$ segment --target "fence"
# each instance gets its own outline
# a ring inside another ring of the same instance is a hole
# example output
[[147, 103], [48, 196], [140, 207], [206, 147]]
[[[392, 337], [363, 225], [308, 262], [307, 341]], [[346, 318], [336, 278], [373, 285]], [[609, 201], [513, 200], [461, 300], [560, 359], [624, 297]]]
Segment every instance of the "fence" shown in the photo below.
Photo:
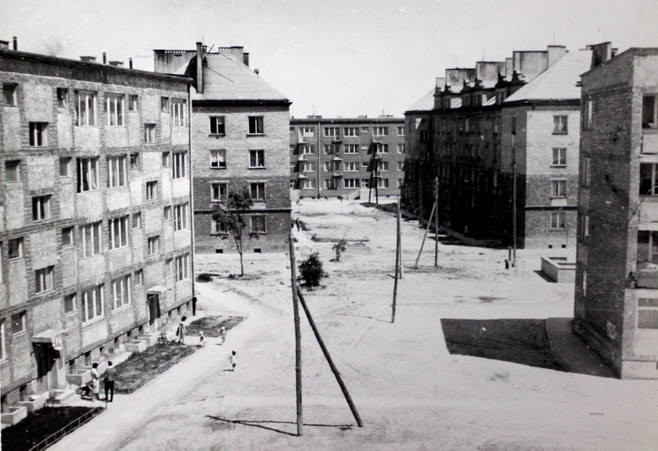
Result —
[[102, 407], [96, 407], [77, 418], [43, 440], [31, 447], [28, 451], [36, 451], [45, 450], [45, 449], [65, 436], [89, 421], [98, 414], [104, 410]]

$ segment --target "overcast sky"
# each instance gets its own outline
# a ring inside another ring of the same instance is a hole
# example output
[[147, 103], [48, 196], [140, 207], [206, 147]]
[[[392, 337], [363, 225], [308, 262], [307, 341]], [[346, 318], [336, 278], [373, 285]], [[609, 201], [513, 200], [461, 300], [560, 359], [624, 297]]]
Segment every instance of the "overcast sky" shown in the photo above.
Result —
[[134, 59], [136, 68], [153, 70], [152, 48], [194, 48], [196, 41], [222, 46], [241, 45], [250, 53], [251, 66], [259, 69], [262, 77], [292, 101], [291, 114], [300, 117], [312, 114], [353, 116], [359, 114], [377, 115], [382, 113], [399, 115], [432, 87], [436, 76], [441, 76], [446, 67], [472, 67], [477, 59], [501, 60], [515, 49], [543, 49], [550, 43], [563, 44], [573, 50], [598, 42], [609, 41], [621, 50], [634, 46], [658, 46], [658, 0], [287, 0], [0, 0], [0, 39], [8, 40], [18, 35], [20, 50], [50, 54], [70, 58], [107, 52], [109, 59]]

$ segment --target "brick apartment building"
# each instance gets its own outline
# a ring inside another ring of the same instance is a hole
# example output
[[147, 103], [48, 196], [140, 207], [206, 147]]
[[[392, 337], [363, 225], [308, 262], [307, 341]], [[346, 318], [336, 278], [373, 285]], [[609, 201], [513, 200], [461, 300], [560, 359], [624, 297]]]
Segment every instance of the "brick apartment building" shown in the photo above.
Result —
[[289, 154], [289, 100], [274, 89], [253, 70], [249, 69], [249, 55], [240, 47], [220, 47], [209, 50], [200, 42], [195, 50], [154, 50], [156, 72], [187, 74], [195, 79], [196, 89], [192, 89], [192, 120], [191, 125], [194, 210], [194, 242], [196, 253], [219, 253], [236, 251], [233, 241], [212, 217], [213, 208], [226, 200], [229, 192], [248, 189], [255, 204], [248, 213], [249, 237], [244, 246], [245, 252], [281, 251], [286, 249], [290, 225]]
[[290, 188], [299, 190], [300, 197], [329, 197], [346, 196], [362, 189], [373, 187], [371, 195], [374, 203], [375, 194], [374, 189], [376, 184], [379, 196], [398, 196], [404, 177], [404, 162], [406, 149], [404, 119], [390, 116], [383, 116], [375, 118], [360, 117], [356, 118], [323, 118], [319, 116], [310, 116], [304, 119], [292, 119], [290, 130]]
[[516, 216], [516, 244], [520, 247], [566, 247], [575, 244], [579, 112], [580, 94], [576, 85], [579, 74], [586, 70], [589, 60], [589, 51], [568, 52], [563, 46], [553, 45], [542, 51], [514, 51], [512, 56], [504, 61], [478, 61], [474, 68], [447, 68], [444, 78], [437, 79], [432, 107], [429, 93], [405, 113], [408, 145], [406, 180], [403, 198], [405, 206], [423, 216], [429, 214], [434, 200], [432, 180], [439, 177], [439, 215], [441, 223], [454, 231], [479, 238], [493, 239], [504, 244], [513, 244], [514, 220]]
[[609, 43], [594, 45], [590, 70], [582, 75], [582, 129], [581, 134], [579, 212], [574, 328], [616, 371], [620, 377], [658, 379], [658, 184], [657, 178], [658, 158], [658, 48], [631, 48], [616, 56]]
[[[63, 387], [70, 378], [88, 374], [91, 363], [102, 361], [114, 351], [153, 333], [170, 317], [186, 310], [193, 296], [191, 231], [190, 219], [189, 78], [121, 68], [118, 62], [101, 64], [88, 57], [78, 61], [10, 50], [4, 41], [0, 43], [0, 223], [0, 369], [3, 414], [21, 401], [33, 408], [48, 397], [48, 390]], [[28, 400], [29, 395], [36, 395], [34, 403]]]

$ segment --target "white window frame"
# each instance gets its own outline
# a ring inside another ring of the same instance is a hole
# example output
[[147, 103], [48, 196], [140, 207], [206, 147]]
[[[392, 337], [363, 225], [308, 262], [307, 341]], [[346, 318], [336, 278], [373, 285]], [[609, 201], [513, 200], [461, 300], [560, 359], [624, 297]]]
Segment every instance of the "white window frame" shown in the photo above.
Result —
[[406, 144], [402, 143], [398, 143], [397, 146], [397, 153], [400, 154], [405, 154], [406, 152]]
[[156, 180], [150, 180], [145, 183], [145, 200], [148, 201], [153, 201], [158, 199], [158, 181]]
[[[14, 260], [18, 259], [23, 258], [24, 254], [23, 243], [24, 245], [24, 238], [22, 237], [17, 237], [19, 238], [9, 239], [8, 242], [8, 259], [10, 260]], [[16, 251], [17, 249], [16, 255], [12, 256], [10, 252], [13, 244], [11, 243], [16, 243]]]
[[265, 149], [249, 149], [249, 169], [258, 169], [265, 168]]
[[[211, 202], [224, 202], [228, 200], [228, 182], [210, 182], [210, 192]], [[214, 195], [217, 194], [217, 196]]]
[[122, 94], [115, 94], [107, 93], [105, 96], [105, 112], [107, 116], [106, 125], [112, 127], [123, 127], [125, 124], [125, 96]]
[[[264, 201], [266, 197], [266, 193], [265, 182], [250, 182], [250, 193], [252, 200], [257, 201]], [[254, 196], [254, 189], [255, 187], [256, 196]], [[262, 190], [261, 188], [262, 185]]]
[[359, 131], [358, 127], [344, 127], [344, 136], [349, 137], [358, 137], [359, 135]]
[[[64, 313], [68, 315], [69, 314], [74, 313], [77, 309], [77, 297], [76, 293], [69, 293], [71, 294], [64, 295], [63, 299], [64, 305], [63, 304]], [[68, 301], [70, 300], [71, 305], [71, 309], [67, 311], [67, 301]]]
[[148, 237], [147, 242], [147, 255], [151, 256], [154, 255], [158, 254], [160, 251], [160, 238], [159, 234], [154, 236]]
[[397, 136], [405, 136], [405, 127], [403, 126], [397, 126]]
[[248, 116], [248, 135], [264, 135], [264, 116], [260, 115], [261, 116]]
[[101, 284], [87, 289], [81, 292], [81, 302], [83, 318], [83, 324], [91, 322], [104, 316], [104, 288], [103, 284]]
[[373, 136], [377, 136], [380, 137], [384, 136], [388, 136], [388, 127], [386, 126], [373, 126]]
[[53, 281], [54, 283], [54, 266], [50, 266], [35, 270], [35, 293], [39, 294], [47, 292], [53, 290], [54, 286]]
[[156, 140], [156, 124], [154, 123], [145, 123], [144, 126], [144, 143], [147, 144], [155, 144]]
[[184, 254], [175, 258], [176, 272], [176, 282], [181, 281], [189, 278], [190, 276], [189, 261], [190, 263], [190, 254]]
[[[15, 313], [10, 316], [11, 327], [11, 331], [12, 335], [18, 335], [26, 332], [26, 321], [27, 311], [23, 311]], [[14, 317], [15, 317], [18, 316], [20, 321], [20, 329], [18, 330], [14, 330]]]
[[172, 113], [172, 118], [173, 126], [181, 127], [186, 125], [186, 117], [187, 103], [186, 99], [173, 98], [171, 99]]
[[107, 156], [107, 162], [108, 178], [107, 182], [108, 188], [110, 188], [126, 186], [128, 182], [128, 162], [127, 155], [119, 155], [117, 156]]
[[[264, 215], [250, 215], [250, 233], [261, 234], [266, 234], [267, 232], [267, 225], [266, 216]], [[262, 230], [255, 230], [254, 224], [258, 223], [256, 222], [261, 222], [262, 226]]]
[[86, 224], [79, 227], [80, 240], [82, 251], [82, 257], [85, 258], [101, 254], [103, 250], [102, 247], [102, 239], [101, 235], [102, 224], [99, 220], [98, 222]]
[[567, 183], [566, 179], [551, 179], [551, 198], [567, 198]]
[[76, 126], [96, 126], [97, 106], [97, 97], [96, 92], [90, 91], [75, 91], [75, 100]]
[[52, 195], [41, 195], [32, 197], [32, 217], [33, 221], [43, 221], [51, 219], [52, 216], [51, 211], [51, 201]]
[[172, 173], [174, 179], [186, 178], [186, 166], [187, 152], [174, 152], [173, 156]]
[[226, 117], [222, 115], [222, 116], [209, 116], [210, 124], [210, 135], [219, 136], [225, 136], [226, 132]]
[[315, 189], [315, 180], [313, 179], [304, 179], [303, 182], [302, 189]]
[[550, 230], [566, 230], [566, 212], [562, 210], [550, 211], [550, 219], [549, 226]]
[[226, 161], [226, 149], [209, 149], [210, 163], [210, 169], [226, 169], [227, 166]]
[[109, 239], [109, 249], [112, 250], [128, 246], [128, 227], [129, 215], [108, 219]]
[[174, 206], [174, 230], [177, 231], [182, 230], [186, 230], [188, 227], [189, 219], [188, 221], [189, 203], [179, 204]]
[[551, 167], [566, 167], [567, 163], [567, 147], [553, 147], [552, 150], [552, 160]]
[[48, 145], [47, 133], [48, 123], [46, 122], [29, 122], [29, 147], [44, 147]]
[[100, 185], [99, 180], [99, 157], [77, 157], [77, 192], [79, 193], [98, 190]]
[[344, 151], [343, 149], [344, 154], [359, 154], [359, 144], [345, 144], [344, 147]]
[[568, 134], [568, 115], [563, 114], [561, 115], [553, 115], [554, 125], [553, 134]]
[[130, 274], [125, 275], [125, 276], [112, 280], [111, 284], [112, 288], [113, 306], [114, 309], [118, 309], [124, 306], [132, 304], [132, 279]]

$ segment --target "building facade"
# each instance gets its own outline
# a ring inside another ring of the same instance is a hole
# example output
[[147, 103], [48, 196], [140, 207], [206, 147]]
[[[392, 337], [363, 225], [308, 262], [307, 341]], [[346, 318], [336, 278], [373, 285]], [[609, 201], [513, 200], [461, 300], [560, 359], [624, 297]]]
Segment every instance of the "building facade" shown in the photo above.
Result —
[[2, 87], [0, 114], [0, 367], [3, 410], [32, 396], [65, 386], [68, 377], [83, 372], [129, 342], [154, 332], [170, 317], [186, 309], [193, 296], [190, 202], [189, 89], [190, 79], [135, 70], [93, 62], [91, 57], [84, 62], [9, 50], [4, 45], [0, 49], [0, 83]]
[[235, 242], [213, 217], [213, 212], [218, 208], [223, 208], [230, 192], [248, 189], [254, 205], [246, 214], [249, 232], [244, 247], [245, 252], [259, 252], [282, 251], [286, 249], [290, 226], [289, 158], [288, 145], [289, 111], [290, 101], [274, 89], [259, 76], [258, 71], [249, 69], [249, 55], [240, 47], [220, 47], [211, 52], [199, 42], [196, 50], [155, 50], [155, 71], [167, 73], [186, 73], [194, 78], [195, 84], [192, 95], [192, 168], [194, 179], [195, 250], [201, 253], [222, 253], [235, 251]]
[[582, 75], [582, 115], [578, 236], [574, 330], [614, 368], [620, 377], [658, 379], [658, 193], [656, 175], [658, 164], [658, 48], [632, 48], [616, 56], [609, 43], [593, 45], [592, 69]]
[[442, 224], [455, 232], [482, 239], [490, 239], [502, 244], [523, 247], [567, 247], [575, 244], [579, 104], [578, 75], [586, 69], [589, 56], [588, 51], [567, 52], [563, 46], [550, 46], [544, 51], [516, 51], [504, 61], [480, 61], [472, 68], [447, 69], [441, 85], [435, 87], [434, 106], [430, 110], [414, 107], [406, 113], [408, 147], [407, 176], [403, 201], [405, 208], [428, 215], [434, 202], [434, 178], [439, 182], [439, 216]]
[[360, 117], [356, 118], [323, 118], [319, 116], [310, 116], [304, 119], [292, 119], [290, 125], [290, 188], [298, 190], [300, 197], [332, 197], [353, 195], [362, 190], [367, 190], [373, 202], [376, 194], [380, 196], [398, 196], [404, 179], [404, 159], [406, 151], [404, 119], [387, 116], [375, 118]]

